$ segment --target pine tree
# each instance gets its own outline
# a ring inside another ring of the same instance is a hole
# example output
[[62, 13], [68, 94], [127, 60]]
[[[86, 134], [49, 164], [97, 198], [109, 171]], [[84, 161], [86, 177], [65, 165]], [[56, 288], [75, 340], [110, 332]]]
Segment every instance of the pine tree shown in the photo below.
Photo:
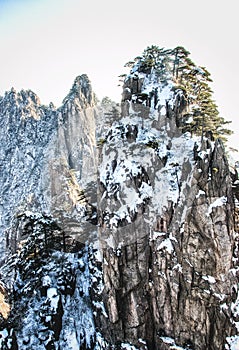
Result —
[[[170, 81], [176, 84], [174, 90], [181, 89], [190, 111], [192, 121], [183, 127], [183, 131], [190, 131], [195, 134], [203, 136], [210, 131], [215, 138], [219, 137], [226, 142], [228, 135], [232, 134], [232, 130], [225, 128], [229, 122], [219, 115], [218, 108], [212, 96], [213, 92], [209, 85], [212, 80], [208, 71], [205, 67], [197, 66], [190, 58], [190, 52], [180, 45], [173, 49], [169, 49], [159, 48], [156, 44], [148, 47], [143, 51], [142, 55], [129, 62], [125, 65], [131, 69], [131, 74], [137, 72], [152, 76], [159, 84], [166, 84]], [[157, 104], [157, 91], [149, 92], [150, 106], [156, 108]], [[151, 103], [151, 98], [154, 98], [154, 104]]]
[[192, 61], [188, 59], [189, 54], [191, 54], [183, 47], [179, 46], [172, 50], [172, 54], [175, 56], [173, 62], [173, 69], [172, 73], [176, 80], [178, 79], [181, 72], [190, 67], [190, 63], [193, 65]]

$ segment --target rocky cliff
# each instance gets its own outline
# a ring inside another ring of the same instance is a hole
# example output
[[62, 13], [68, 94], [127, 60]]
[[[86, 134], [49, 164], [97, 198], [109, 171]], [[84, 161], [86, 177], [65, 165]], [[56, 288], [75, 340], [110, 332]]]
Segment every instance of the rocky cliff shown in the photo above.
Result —
[[[84, 75], [77, 77], [70, 92], [58, 110], [52, 105], [43, 107], [36, 95], [30, 91], [10, 91], [0, 99], [1, 137], [1, 267], [0, 308], [1, 316], [0, 349], [132, 349], [184, 349], [207, 350], [236, 349], [238, 345], [238, 283], [237, 172], [231, 175], [223, 143], [202, 126], [199, 133], [192, 132], [191, 116], [198, 107], [183, 86], [161, 67], [160, 76], [150, 62], [150, 68], [136, 63], [124, 80], [121, 114], [115, 105], [97, 105], [88, 77]], [[174, 63], [171, 70], [176, 71]]]
[[[125, 101], [122, 106], [123, 113], [122, 118], [114, 123], [107, 136], [107, 141], [103, 151], [103, 159], [100, 169], [101, 201], [101, 221], [100, 237], [102, 241], [104, 261], [103, 268], [108, 311], [111, 325], [110, 334], [117, 340], [124, 338], [131, 340], [140, 347], [140, 339], [146, 340], [147, 347], [151, 349], [168, 349], [173, 343], [189, 349], [221, 349], [227, 336], [233, 334], [231, 302], [236, 294], [237, 279], [233, 261], [233, 255], [236, 248], [234, 226], [234, 204], [229, 169], [223, 146], [220, 141], [213, 142], [208, 139], [193, 138], [176, 127], [176, 119], [182, 118], [185, 111], [184, 99], [180, 91], [172, 92], [171, 87], [165, 86], [160, 93], [163, 97], [155, 110], [133, 102]], [[221, 332], [222, 328], [230, 333]]]

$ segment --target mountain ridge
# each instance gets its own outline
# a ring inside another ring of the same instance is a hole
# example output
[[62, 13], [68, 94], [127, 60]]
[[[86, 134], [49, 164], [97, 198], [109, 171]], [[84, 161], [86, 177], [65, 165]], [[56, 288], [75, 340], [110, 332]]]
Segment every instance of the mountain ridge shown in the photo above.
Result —
[[[4, 162], [1, 177], [1, 275], [0, 304], [2, 309], [0, 349], [48, 349], [96, 349], [159, 350], [180, 349], [235, 349], [238, 339], [238, 257], [238, 232], [236, 224], [236, 207], [237, 173], [231, 174], [223, 145], [206, 127], [204, 117], [200, 119], [200, 113], [212, 113], [202, 104], [198, 107], [188, 96], [188, 90], [168, 78], [169, 72], [184, 71], [174, 61], [168, 69], [155, 67], [155, 60], [167, 60], [166, 53], [154, 47], [137, 59], [129, 75], [124, 78], [121, 108], [106, 99], [98, 105], [87, 75], [78, 76], [60, 108], [40, 106], [35, 93], [10, 91], [0, 101], [0, 118], [5, 122], [1, 130], [1, 158]], [[211, 122], [220, 133], [218, 118]], [[181, 49], [177, 52], [188, 59], [188, 54]], [[195, 65], [189, 62], [191, 68], [195, 70]], [[194, 82], [197, 89], [201, 82]]]

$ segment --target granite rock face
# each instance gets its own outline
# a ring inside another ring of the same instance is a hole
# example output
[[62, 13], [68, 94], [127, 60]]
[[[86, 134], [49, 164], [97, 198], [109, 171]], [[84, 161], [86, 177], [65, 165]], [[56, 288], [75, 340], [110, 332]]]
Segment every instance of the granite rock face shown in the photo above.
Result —
[[[37, 96], [32, 91], [22, 91], [18, 93], [14, 90], [5, 94], [0, 100], [1, 136], [1, 223], [1, 256], [4, 257], [6, 235], [3, 231], [10, 227], [11, 218], [28, 210], [48, 213], [52, 215], [58, 220], [60, 225], [67, 226], [78, 226], [79, 218], [85, 215], [86, 207], [90, 216], [93, 211], [92, 206], [96, 202], [96, 174], [97, 170], [96, 159], [95, 121], [97, 109], [94, 104], [94, 97], [89, 80], [85, 74], [76, 79], [70, 92], [63, 102], [63, 106], [57, 110], [52, 106], [42, 106]], [[88, 196], [92, 205], [86, 206]]]
[[[96, 137], [96, 119], [98, 119], [98, 128], [104, 128], [103, 122], [104, 116], [102, 108], [96, 106], [94, 94], [87, 76], [83, 75], [76, 78], [72, 88], [58, 110], [52, 105], [43, 107], [36, 95], [30, 91], [22, 91], [18, 93], [13, 89], [0, 99], [1, 137], [1, 290], [1, 320], [0, 349], [61, 349], [85, 348], [90, 349], [98, 342], [103, 343], [103, 339], [96, 330], [93, 313], [95, 308], [91, 300], [91, 286], [100, 279], [101, 273], [97, 266], [98, 262], [93, 244], [97, 237], [97, 212], [96, 208], [97, 196], [97, 160]], [[100, 288], [99, 283], [95, 289]]]
[[213, 142], [206, 138], [192, 137], [187, 133], [182, 133], [178, 125], [183, 124], [183, 117], [188, 111], [188, 107], [180, 90], [172, 90], [169, 85], [159, 87], [159, 93], [161, 97], [156, 105], [151, 101], [142, 99], [145, 80], [141, 77], [136, 85], [137, 77], [127, 79], [124, 90], [121, 119], [114, 122], [108, 133], [102, 152], [102, 163], [100, 167], [100, 179], [101, 197], [99, 203], [101, 223], [100, 239], [103, 250], [104, 293], [109, 319], [105, 321], [108, 334], [115, 342], [122, 340], [135, 343], [139, 348], [158, 349], [173, 349], [175, 344], [186, 349], [223, 349], [227, 338], [235, 334], [235, 321], [231, 304], [236, 302], [237, 280], [235, 265], [237, 261], [236, 251], [237, 245], [234, 223], [234, 202], [231, 183], [231, 178], [224, 148], [220, 140]]
[[100, 105], [96, 103], [88, 77], [84, 75], [77, 77], [61, 108], [57, 109], [52, 105], [43, 107], [34, 92], [12, 90], [0, 99], [1, 139], [0, 149], [1, 181], [1, 256], [0, 310], [1, 314], [0, 349], [65, 349], [132, 349], [181, 349], [210, 350], [233, 349], [236, 345], [239, 308], [238, 289], [238, 245], [235, 200], [236, 173], [232, 179], [223, 144], [205, 136], [193, 136], [188, 132], [183, 132], [190, 106], [182, 90], [171, 83], [156, 82], [154, 74], [134, 71], [126, 78], [123, 89], [121, 109], [107, 99]]

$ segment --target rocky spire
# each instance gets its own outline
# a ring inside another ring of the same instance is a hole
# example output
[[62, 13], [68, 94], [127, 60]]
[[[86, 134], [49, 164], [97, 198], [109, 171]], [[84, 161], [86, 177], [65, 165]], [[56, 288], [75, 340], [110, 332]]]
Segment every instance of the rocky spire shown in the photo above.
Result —
[[63, 102], [63, 106], [67, 101], [72, 100], [77, 101], [78, 105], [83, 109], [89, 107], [93, 107], [95, 104], [95, 94], [93, 93], [91, 84], [89, 79], [87, 75], [86, 74], [82, 74], [76, 78], [71, 89], [69, 93], [66, 97]]
[[100, 238], [103, 251], [104, 298], [109, 318], [100, 320], [106, 338], [116, 343], [121, 341], [130, 342], [140, 349], [172, 349], [176, 347], [199, 350], [204, 349], [219, 350], [231, 342], [236, 331], [237, 297], [237, 260], [235, 254], [237, 246], [234, 224], [234, 205], [230, 173], [223, 145], [219, 139], [215, 143], [205, 135], [197, 136], [185, 131], [182, 127], [187, 120], [191, 106], [184, 93], [171, 78], [161, 80], [151, 63], [151, 57], [148, 66], [142, 69], [142, 65], [137, 65], [126, 78], [123, 89], [122, 117], [113, 123], [106, 136], [101, 155], [102, 161], [99, 169], [101, 196], [99, 201], [100, 217]]

